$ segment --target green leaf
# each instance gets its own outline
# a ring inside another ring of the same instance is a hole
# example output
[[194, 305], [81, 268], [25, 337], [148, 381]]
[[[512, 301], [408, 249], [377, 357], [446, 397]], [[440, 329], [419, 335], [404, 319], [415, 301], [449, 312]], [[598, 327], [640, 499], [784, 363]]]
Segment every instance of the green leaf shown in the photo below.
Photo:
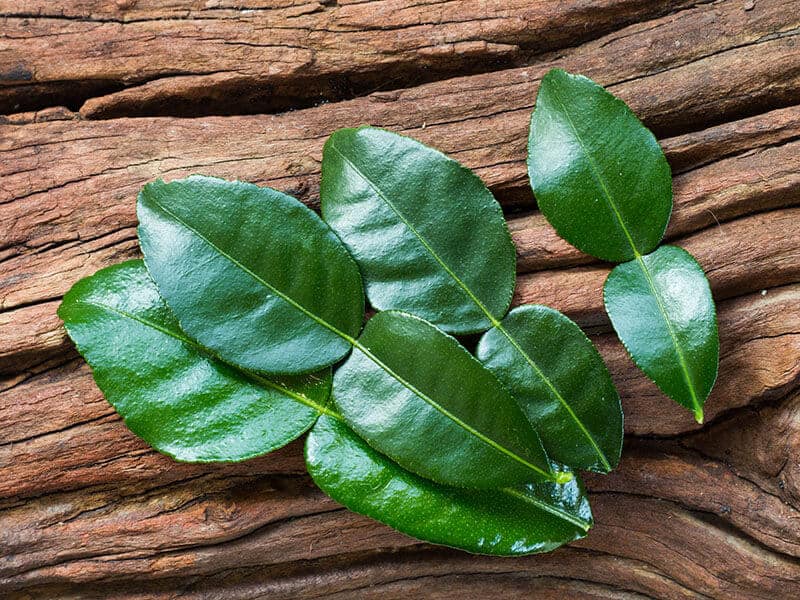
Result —
[[617, 266], [611, 271], [604, 285], [604, 298], [606, 309], [617, 333], [634, 361], [658, 386], [667, 395], [692, 411], [700, 424], [703, 420], [703, 405], [714, 384], [717, 375], [719, 355], [719, 344], [715, 308], [708, 282], [702, 269], [693, 257], [685, 250], [672, 246], [663, 246], [654, 252]]
[[323, 217], [345, 242], [362, 270], [370, 303], [379, 310], [400, 309], [417, 315], [449, 332], [460, 334], [485, 330], [506, 313], [510, 304], [515, 282], [515, 249], [498, 203], [477, 176], [457, 162], [415, 140], [382, 129], [363, 127], [336, 131], [326, 143], [323, 154], [321, 196]]
[[512, 310], [503, 320], [500, 329], [496, 327], [486, 332], [479, 342], [476, 352], [478, 359], [497, 376], [519, 403], [538, 432], [548, 454], [552, 459], [578, 468], [607, 473], [618, 464], [623, 436], [623, 417], [619, 397], [604, 362], [593, 345], [577, 325], [561, 313], [549, 307], [527, 305]]
[[454, 339], [418, 317], [394, 311], [380, 312], [369, 320], [350, 357], [334, 374], [333, 398], [346, 422], [373, 447], [416, 474], [447, 485], [477, 488], [494, 488], [537, 480], [556, 478], [538, 436], [514, 400], [491, 373]]
[[74, 285], [64, 298], [58, 313], [79, 350], [91, 366], [97, 384], [131, 430], [159, 451], [179, 460], [192, 462], [239, 461], [269, 452], [298, 437], [314, 423], [330, 392], [330, 373], [272, 380], [234, 370], [216, 359], [182, 332], [174, 316], [161, 299], [141, 260], [134, 260], [104, 269]]
[[337, 501], [354, 511], [371, 517], [418, 539], [483, 554], [502, 555], [518, 555], [549, 551], [567, 542], [584, 537], [593, 523], [590, 505], [578, 477], [565, 484], [539, 483], [501, 490], [482, 491], [457, 489], [436, 484], [406, 471], [371, 448], [334, 417], [322, 416], [309, 434], [306, 443], [306, 461], [309, 473], [319, 487]]
[[528, 171], [540, 210], [563, 238], [584, 252], [607, 261], [622, 262], [652, 251], [659, 244], [667, 225], [672, 207], [671, 172], [663, 153], [654, 136], [623, 102], [586, 77], [575, 75], [556, 69], [549, 72], [541, 82], [531, 123], [529, 142]]
[[139, 235], [146, 264], [161, 293], [187, 333], [227, 361], [250, 370], [272, 373], [299, 373], [317, 370], [341, 359], [350, 349], [350, 337], [357, 335], [363, 321], [364, 299], [358, 268], [339, 239], [315, 213], [291, 197], [274, 190], [240, 182], [230, 182], [214, 178], [196, 176], [166, 184], [161, 180], [144, 186], [138, 201]]
[[[324, 217], [345, 241], [365, 275], [368, 297], [380, 308], [398, 308], [458, 332], [494, 327], [490, 340], [495, 351], [505, 350], [503, 358], [515, 372], [505, 376], [526, 379], [515, 391], [528, 414], [544, 418], [542, 401], [551, 407], [551, 417], [532, 421], [542, 437], [559, 441], [552, 446], [580, 467], [606, 472], [618, 461], [621, 439], [621, 411], [618, 398], [600, 358], [578, 328], [549, 326], [548, 332], [560, 338], [533, 341], [520, 326], [509, 332], [503, 320], [514, 283], [514, 252], [501, 211], [492, 196], [476, 176], [456, 162], [414, 140], [374, 128], [337, 130], [327, 142], [323, 158], [322, 208]], [[603, 374], [586, 388], [568, 380], [572, 372]], [[462, 329], [447, 319], [472, 314], [476, 319]], [[560, 354], [563, 364], [549, 360], [552, 348], [575, 350], [574, 354]], [[564, 434], [574, 428], [580, 435], [565, 439]], [[574, 405], [579, 411], [578, 418], [571, 412]], [[560, 394], [558, 388], [577, 397]], [[597, 441], [592, 435], [604, 431]], [[537, 342], [545, 352], [536, 352]], [[592, 421], [588, 430], [583, 421]]]

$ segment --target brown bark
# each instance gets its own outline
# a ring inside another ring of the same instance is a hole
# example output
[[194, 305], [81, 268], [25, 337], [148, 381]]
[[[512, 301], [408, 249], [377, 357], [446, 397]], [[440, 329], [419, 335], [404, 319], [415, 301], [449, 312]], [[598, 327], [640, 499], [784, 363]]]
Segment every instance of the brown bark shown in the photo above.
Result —
[[[800, 421], [800, 50], [796, 42], [800, 19], [791, 0], [701, 2], [622, 0], [477, 2], [324, 1], [75, 0], [65, 3], [0, 1], [0, 110], [15, 112], [0, 118], [0, 502], [0, 596], [14, 598], [295, 598], [299, 597], [562, 598], [779, 598], [800, 596]], [[157, 454], [127, 430], [93, 383], [89, 369], [72, 349], [54, 312], [70, 284], [104, 266], [138, 255], [133, 204], [140, 185], [157, 177], [173, 179], [196, 171], [274, 186], [317, 206], [320, 147], [331, 130], [364, 122], [397, 129], [438, 147], [478, 171], [507, 210], [520, 261], [516, 302], [541, 302], [560, 308], [587, 328], [610, 368], [623, 400], [627, 438], [620, 468], [608, 476], [587, 476], [597, 524], [586, 539], [548, 555], [516, 559], [478, 557], [425, 545], [339, 507], [314, 488], [304, 471], [301, 440], [267, 456], [237, 465], [186, 465]], [[553, 65], [584, 73], [611, 87], [658, 133], [674, 172], [675, 208], [666, 238], [693, 253], [708, 273], [718, 305], [721, 351], [720, 374], [701, 427], [634, 367], [608, 326], [599, 292], [609, 269], [560, 240], [536, 209], [524, 169], [527, 124], [540, 77]], [[285, 108], [301, 109], [274, 115], [246, 115]]]
[[[646, 17], [651, 17], [694, 4], [689, 0], [653, 3], [645, 0], [593, 0], [589, 2], [533, 3], [522, 0], [495, 2], [441, 0], [413, 5], [396, 0], [330, 3], [311, 1], [284, 2], [184, 3], [180, 7], [147, 2], [84, 2], [56, 10], [49, 2], [34, 2], [21, 13], [17, 1], [0, 2], [0, 16], [7, 16], [7, 68], [1, 74], [0, 107], [24, 106], [33, 86], [41, 96], [68, 97], [66, 83], [78, 81], [89, 91], [117, 90], [104, 97], [90, 98], [80, 112], [89, 117], [152, 113], [173, 114], [176, 108], [207, 113], [212, 107], [224, 113], [241, 106], [264, 109], [295, 107], [299, 101], [342, 98], [362, 89], [405, 88], [435, 76], [487, 70], [486, 64], [513, 66], [532, 53], [567, 47]], [[65, 44], [53, 43], [53, 38], [70, 40]], [[231, 90], [238, 99], [231, 104]]]

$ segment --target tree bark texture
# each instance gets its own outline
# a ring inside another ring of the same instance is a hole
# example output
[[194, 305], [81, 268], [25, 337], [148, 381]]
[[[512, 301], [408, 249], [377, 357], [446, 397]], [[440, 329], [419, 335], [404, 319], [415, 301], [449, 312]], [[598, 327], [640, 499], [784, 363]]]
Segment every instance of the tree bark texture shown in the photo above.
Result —
[[[0, 426], [0, 596], [12, 598], [565, 598], [800, 598], [800, 7], [795, 0], [646, 1], [642, 0], [484, 1], [308, 0], [0, 0]], [[430, 143], [476, 170], [503, 204], [518, 252], [517, 302], [545, 303], [564, 311], [588, 330], [608, 364], [624, 402], [626, 438], [621, 465], [610, 476], [586, 476], [597, 523], [587, 538], [547, 555], [510, 559], [488, 558], [426, 545], [342, 508], [318, 491], [304, 472], [300, 441], [267, 456], [237, 465], [186, 465], [157, 454], [127, 430], [92, 382], [90, 370], [74, 351], [54, 310], [73, 282], [102, 267], [138, 255], [134, 209], [137, 190], [149, 180], [201, 173], [277, 187], [317, 208], [321, 146], [333, 129], [364, 123], [388, 127]], [[554, 66], [588, 75], [624, 99], [659, 137], [674, 172], [675, 207], [666, 238], [694, 254], [708, 274], [718, 306], [721, 343], [720, 374], [701, 427], [634, 367], [612, 332], [602, 306], [601, 286], [610, 268], [564, 243], [537, 211], [524, 168], [528, 122], [541, 76]]]

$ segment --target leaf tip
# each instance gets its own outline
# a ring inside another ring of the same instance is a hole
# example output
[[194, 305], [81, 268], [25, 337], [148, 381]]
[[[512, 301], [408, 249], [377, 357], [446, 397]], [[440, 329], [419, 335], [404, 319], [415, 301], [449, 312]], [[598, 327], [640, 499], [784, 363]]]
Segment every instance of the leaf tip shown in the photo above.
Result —
[[694, 410], [694, 417], [697, 423], [702, 425], [704, 421], [704, 416], [702, 408], [699, 407]]

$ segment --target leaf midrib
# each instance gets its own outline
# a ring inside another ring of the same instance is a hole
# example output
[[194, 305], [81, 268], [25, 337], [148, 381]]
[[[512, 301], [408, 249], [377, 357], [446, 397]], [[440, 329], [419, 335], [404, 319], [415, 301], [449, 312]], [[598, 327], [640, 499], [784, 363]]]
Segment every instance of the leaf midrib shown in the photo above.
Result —
[[607, 458], [592, 434], [586, 427], [557, 389], [548, 377], [546, 377], [534, 360], [530, 356], [518, 343], [501, 324], [498, 328], [506, 337], [515, 349], [519, 352], [562, 405], [569, 415], [575, 422], [581, 431], [590, 443], [601, 462], [608, 472], [612, 469], [611, 465]]
[[486, 316], [493, 327], [500, 331], [531, 366], [537, 374], [565, 408], [568, 414], [576, 423], [581, 431], [587, 438], [604, 466], [610, 471], [611, 465], [594, 438], [577, 416], [550, 380], [527, 353], [520, 346], [503, 326], [501, 321], [494, 316], [469, 288], [454, 272], [435, 251], [432, 247], [379, 187], [360, 170], [358, 166], [336, 147], [332, 140], [330, 147], [366, 182], [409, 229], [423, 246]]
[[211, 350], [184, 336], [155, 322], [109, 305], [80, 299], [76, 304], [81, 304], [112, 312], [122, 317], [127, 318], [158, 331], [177, 340], [202, 354], [207, 353], [226, 366], [231, 368], [248, 378], [262, 385], [276, 390], [320, 413], [340, 418], [337, 414], [301, 394], [248, 370], [227, 362]]
[[687, 364], [671, 322], [667, 315], [666, 309], [660, 294], [656, 287], [651, 275], [642, 256], [637, 256], [636, 259], [655, 299], [661, 316], [666, 326], [676, 353], [683, 377], [689, 391], [693, 407], [694, 416], [698, 423], [702, 423], [703, 419], [703, 411], [693, 383], [691, 379]]
[[388, 197], [373, 181], [364, 174], [360, 168], [341, 151], [336, 147], [335, 142], [331, 140], [330, 147], [371, 187], [406, 226], [442, 268], [455, 282], [462, 290], [479, 308], [486, 316], [493, 327], [499, 325], [499, 321], [485, 306], [481, 301], [447, 264], [421, 234], [417, 230]]
[[559, 105], [568, 122], [589, 165], [592, 176], [601, 188], [604, 199], [608, 207], [614, 215], [620, 228], [627, 240], [635, 256], [639, 256], [640, 253], [635, 243], [609, 190], [593, 157], [587, 148], [568, 110], [555, 88], [551, 90], [553, 98]]
[[446, 417], [466, 431], [494, 449], [551, 481], [555, 479], [554, 475], [533, 464], [486, 436], [463, 421], [408, 382], [377, 357], [365, 346], [355, 338], [343, 332], [323, 319], [316, 316], [300, 304], [278, 290], [240, 262], [225, 252], [199, 231], [187, 223], [177, 215], [167, 209], [160, 203], [151, 199], [152, 203], [157, 206], [178, 223], [185, 227], [213, 249], [255, 280], [263, 285], [279, 297], [311, 318], [319, 324], [346, 341], [366, 355], [387, 374]]
[[580, 528], [587, 533], [591, 527], [591, 523], [579, 518], [560, 508], [542, 501], [537, 498], [533, 498], [513, 488], [502, 488], [501, 492], [529, 503]]
[[343, 332], [328, 322], [316, 315], [301, 304], [266, 281], [231, 255], [227, 253], [202, 233], [156, 200], [151, 198], [149, 201], [181, 225], [193, 233], [214, 250], [274, 294], [318, 324], [353, 345], [357, 341], [353, 337]]
[[702, 424], [702, 408], [688, 370], [688, 367], [669, 318], [667, 314], [661, 297], [642, 258], [642, 254], [636, 246], [617, 206], [592, 156], [588, 151], [567, 108], [554, 88], [551, 92], [554, 99], [560, 106], [588, 162], [592, 175], [601, 187], [606, 203], [615, 216], [618, 224], [625, 236], [634, 254], [634, 259], [639, 263], [655, 299], [661, 316], [666, 325], [677, 356], [684, 380], [689, 390], [694, 409], [695, 419]]
[[466, 431], [494, 449], [552, 481], [554, 480], [554, 475], [547, 472], [514, 453], [485, 435], [462, 420], [417, 388], [394, 371], [373, 354], [368, 348], [359, 342], [356, 342], [355, 347], [367, 356], [387, 373], [414, 394], [461, 427]]

